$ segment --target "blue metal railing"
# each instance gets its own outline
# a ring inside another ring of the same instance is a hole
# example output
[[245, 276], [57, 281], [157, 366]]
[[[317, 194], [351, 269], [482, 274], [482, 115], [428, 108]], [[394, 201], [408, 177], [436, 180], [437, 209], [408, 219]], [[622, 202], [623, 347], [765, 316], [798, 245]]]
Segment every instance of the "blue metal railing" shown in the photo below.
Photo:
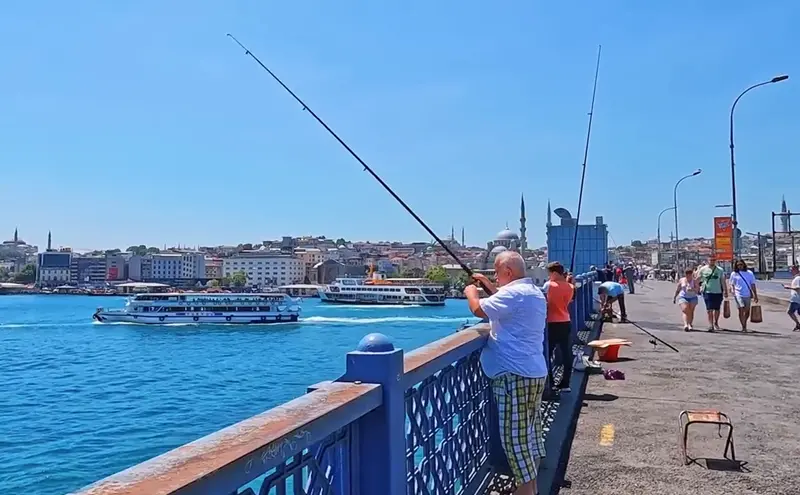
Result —
[[[301, 495], [322, 494], [345, 495], [418, 495], [425, 494], [470, 495], [484, 492], [495, 476], [490, 456], [492, 404], [489, 382], [480, 368], [479, 355], [487, 337], [488, 325], [480, 324], [404, 354], [380, 334], [369, 334], [360, 342], [357, 350], [347, 354], [345, 375], [333, 382], [324, 382], [309, 388], [308, 394], [82, 489], [80, 495]], [[576, 293], [571, 308], [574, 334], [583, 331], [593, 309], [593, 273], [575, 277]], [[553, 417], [558, 402], [545, 403], [545, 417]], [[573, 364], [565, 358], [550, 364], [556, 368]]]

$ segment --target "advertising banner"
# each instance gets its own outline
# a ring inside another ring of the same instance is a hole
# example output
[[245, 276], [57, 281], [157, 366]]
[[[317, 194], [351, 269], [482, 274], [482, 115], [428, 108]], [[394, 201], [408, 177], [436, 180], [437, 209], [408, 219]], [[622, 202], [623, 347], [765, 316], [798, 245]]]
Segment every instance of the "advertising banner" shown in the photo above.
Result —
[[715, 254], [718, 261], [733, 261], [734, 256], [733, 241], [733, 222], [731, 217], [714, 217], [714, 240]]

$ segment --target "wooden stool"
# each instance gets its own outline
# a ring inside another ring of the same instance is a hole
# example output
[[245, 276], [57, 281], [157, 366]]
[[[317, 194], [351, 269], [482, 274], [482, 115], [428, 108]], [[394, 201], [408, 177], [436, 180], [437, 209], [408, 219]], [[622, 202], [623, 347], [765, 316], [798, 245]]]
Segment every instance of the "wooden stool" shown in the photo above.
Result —
[[[688, 429], [691, 424], [710, 424], [718, 426], [718, 433], [721, 439], [722, 435], [721, 430], [723, 426], [728, 426], [728, 433], [725, 446], [725, 450], [723, 455], [725, 459], [736, 462], [733, 434], [733, 426], [728, 416], [720, 411], [714, 410], [697, 410], [693, 411], [681, 411], [679, 418], [679, 422], [682, 432], [682, 452], [685, 465], [689, 465], [692, 461], [687, 454]], [[727, 456], [730, 449], [730, 457]]]

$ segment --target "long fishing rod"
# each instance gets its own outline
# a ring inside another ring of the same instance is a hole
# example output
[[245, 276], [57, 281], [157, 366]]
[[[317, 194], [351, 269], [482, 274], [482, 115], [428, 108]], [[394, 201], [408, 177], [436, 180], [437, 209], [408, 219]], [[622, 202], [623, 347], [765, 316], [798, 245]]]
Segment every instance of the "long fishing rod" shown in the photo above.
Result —
[[574, 271], [580, 217], [581, 213], [584, 188], [590, 140], [593, 118], [597, 86], [600, 64], [601, 50], [602, 46], [599, 44], [598, 49], [596, 66], [591, 103], [588, 122], [588, 127], [583, 160], [578, 205], [576, 217], [576, 221], [571, 257], [570, 272]]
[[[464, 270], [468, 276], [472, 276], [473, 272], [466, 264], [462, 262], [443, 240], [392, 190], [388, 184], [381, 179], [358, 155], [300, 98], [274, 73], [256, 56], [235, 37], [231, 33], [226, 34], [237, 44], [252, 58], [278, 83], [301, 105], [305, 111], [308, 111], [313, 118], [329, 132], [349, 153], [353, 157], [363, 166], [365, 171], [369, 172], [380, 184], [438, 243], [460, 266]], [[489, 292], [488, 287], [484, 287], [487, 293]]]

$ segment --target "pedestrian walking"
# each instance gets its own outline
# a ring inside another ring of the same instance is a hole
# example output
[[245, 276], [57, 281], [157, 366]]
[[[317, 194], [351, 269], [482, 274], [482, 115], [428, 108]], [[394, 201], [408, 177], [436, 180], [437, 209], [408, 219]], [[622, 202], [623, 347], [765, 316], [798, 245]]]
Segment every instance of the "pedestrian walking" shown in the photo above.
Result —
[[748, 332], [747, 325], [750, 316], [751, 302], [758, 303], [758, 296], [756, 288], [756, 280], [753, 272], [748, 269], [743, 259], [735, 260], [734, 269], [730, 277], [730, 283], [734, 292], [734, 297], [738, 310], [738, 314], [742, 332]]
[[635, 282], [636, 274], [635, 270], [632, 264], [628, 264], [624, 270], [624, 276], [627, 281], [628, 285], [628, 291], [631, 295], [635, 293], [634, 282]]
[[697, 273], [707, 313], [708, 321], [708, 331], [712, 332], [720, 329], [719, 322], [721, 308], [723, 299], [728, 297], [728, 288], [726, 283], [724, 270], [716, 264], [716, 259], [712, 257], [708, 260], [708, 264], [698, 269]]
[[494, 264], [498, 288], [484, 276], [477, 274], [473, 277], [485, 287], [490, 296], [480, 300], [477, 287], [469, 284], [464, 291], [470, 309], [475, 316], [490, 319], [490, 334], [480, 356], [481, 367], [490, 380], [494, 398], [497, 404], [501, 442], [514, 477], [517, 495], [533, 495], [537, 493], [536, 482], [540, 460], [545, 457], [544, 432], [540, 409], [548, 372], [543, 350], [547, 310], [547, 303], [543, 294], [526, 275], [526, 267], [523, 259], [517, 252], [507, 251], [496, 256]]
[[545, 283], [543, 288], [547, 301], [548, 355], [552, 362], [556, 348], [560, 354], [563, 365], [563, 371], [558, 383], [556, 385], [552, 372], [552, 367], [548, 365], [548, 376], [550, 385], [562, 393], [570, 393], [570, 381], [574, 357], [572, 349], [571, 319], [569, 305], [574, 296], [575, 287], [565, 276], [564, 266], [557, 262], [553, 262], [547, 265], [549, 280]]
[[694, 270], [687, 269], [684, 276], [678, 281], [675, 293], [673, 299], [673, 305], [677, 301], [681, 308], [684, 331], [692, 331], [695, 309], [698, 303], [700, 286], [694, 275]]
[[796, 275], [793, 279], [790, 285], [784, 285], [785, 288], [791, 291], [789, 303], [788, 314], [789, 316], [795, 324], [794, 331], [800, 331], [800, 321], [798, 318], [798, 314], [800, 314], [800, 275]]

